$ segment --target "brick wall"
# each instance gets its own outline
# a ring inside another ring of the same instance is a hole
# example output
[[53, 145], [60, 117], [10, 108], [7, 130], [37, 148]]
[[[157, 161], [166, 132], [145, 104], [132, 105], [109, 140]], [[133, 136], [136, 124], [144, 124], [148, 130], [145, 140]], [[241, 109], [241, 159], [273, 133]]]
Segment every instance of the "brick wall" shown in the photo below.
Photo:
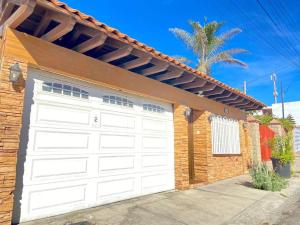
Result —
[[193, 121], [194, 135], [193, 141], [194, 143], [193, 147], [194, 157], [194, 178], [193, 183], [209, 183], [228, 178], [240, 175], [245, 174], [252, 162], [252, 153], [251, 140], [246, 125], [244, 128], [243, 121], [239, 121], [240, 127], [241, 155], [227, 155], [217, 156], [212, 154], [211, 129], [209, 119], [210, 113], [208, 112], [194, 111]]
[[175, 160], [175, 187], [180, 190], [189, 188], [190, 181], [189, 170], [189, 156], [188, 129], [188, 122], [185, 117], [184, 114], [186, 107], [181, 105], [174, 105], [174, 138]]
[[260, 138], [259, 123], [255, 122], [249, 122], [248, 125], [248, 129], [251, 142], [252, 152], [252, 159], [254, 164], [261, 162], [261, 155]]
[[16, 167], [17, 155], [19, 147], [20, 133], [22, 117], [24, 90], [24, 80], [26, 76], [27, 67], [25, 63], [20, 63], [23, 72], [21, 80], [15, 85], [9, 82], [8, 78], [10, 65], [14, 64], [16, 60], [5, 57], [7, 58], [2, 58], [0, 76], [0, 225], [11, 224], [11, 219], [13, 207], [13, 192], [15, 187]]

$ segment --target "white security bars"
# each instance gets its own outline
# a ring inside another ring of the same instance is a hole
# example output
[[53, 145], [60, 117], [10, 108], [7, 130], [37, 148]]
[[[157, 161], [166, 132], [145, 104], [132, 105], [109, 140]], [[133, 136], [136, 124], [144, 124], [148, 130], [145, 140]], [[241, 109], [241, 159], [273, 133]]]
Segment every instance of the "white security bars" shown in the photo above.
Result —
[[240, 144], [239, 125], [238, 121], [226, 118], [219, 116], [211, 116], [211, 120], [212, 142], [212, 153], [215, 154], [240, 154]]

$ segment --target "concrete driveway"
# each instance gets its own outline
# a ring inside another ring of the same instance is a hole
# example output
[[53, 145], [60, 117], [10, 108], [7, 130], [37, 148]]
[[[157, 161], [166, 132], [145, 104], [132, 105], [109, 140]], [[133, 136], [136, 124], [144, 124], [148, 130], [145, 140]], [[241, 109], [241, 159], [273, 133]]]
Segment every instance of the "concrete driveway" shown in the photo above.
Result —
[[264, 198], [269, 192], [256, 190], [248, 186], [249, 176], [239, 177], [219, 182], [199, 188], [190, 190], [182, 191], [166, 192], [120, 202], [64, 215], [27, 223], [23, 223], [23, 225], [35, 225], [39, 224], [48, 225], [63, 225], [67, 224], [86, 225], [90, 224], [105, 225], [143, 225], [147, 224], [164, 225], [181, 225], [222, 224], [230, 222], [246, 209], [252, 206], [257, 202]]

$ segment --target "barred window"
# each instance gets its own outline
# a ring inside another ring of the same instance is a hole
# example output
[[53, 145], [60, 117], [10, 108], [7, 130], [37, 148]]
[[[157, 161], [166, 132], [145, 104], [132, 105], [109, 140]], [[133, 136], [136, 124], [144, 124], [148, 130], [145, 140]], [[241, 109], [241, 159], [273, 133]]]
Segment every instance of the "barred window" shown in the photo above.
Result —
[[215, 154], [240, 154], [240, 136], [239, 125], [238, 121], [219, 116], [212, 116], [211, 118], [211, 122], [212, 144], [212, 153]]
[[84, 99], [88, 99], [89, 97], [89, 92], [86, 91], [79, 88], [68, 85], [57, 83], [48, 82], [44, 82], [42, 88], [42, 89], [44, 92], [48, 92], [58, 94], [69, 96], [71, 96]]
[[129, 100], [126, 98], [115, 96], [103, 96], [103, 102], [105, 103], [117, 105], [124, 107], [133, 108], [133, 102]]
[[151, 104], [143, 104], [143, 110], [152, 112], [163, 113], [165, 112], [165, 109], [162, 107], [157, 105]]

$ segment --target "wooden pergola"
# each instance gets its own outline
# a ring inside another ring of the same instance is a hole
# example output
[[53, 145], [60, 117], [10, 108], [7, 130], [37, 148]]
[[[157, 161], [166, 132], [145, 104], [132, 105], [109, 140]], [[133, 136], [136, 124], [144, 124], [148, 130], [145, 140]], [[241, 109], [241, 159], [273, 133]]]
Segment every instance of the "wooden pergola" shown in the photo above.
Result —
[[78, 11], [70, 8], [65, 4], [52, 0], [2, 0], [0, 8], [1, 12], [0, 25], [1, 33], [6, 26], [53, 43], [62, 47], [67, 48], [88, 56], [138, 74], [195, 94], [245, 111], [256, 110], [263, 108], [264, 104], [218, 81], [183, 64], [178, 62], [174, 59], [157, 51], [102, 23], [89, 16], [85, 15]]

